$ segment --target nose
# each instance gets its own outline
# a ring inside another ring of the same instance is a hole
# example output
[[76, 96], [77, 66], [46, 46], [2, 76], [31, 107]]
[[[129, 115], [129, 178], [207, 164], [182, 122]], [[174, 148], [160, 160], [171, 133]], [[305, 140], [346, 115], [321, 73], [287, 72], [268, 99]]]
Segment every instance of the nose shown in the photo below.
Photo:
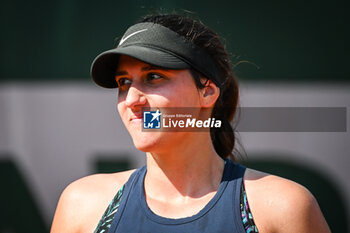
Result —
[[128, 91], [125, 102], [126, 106], [130, 108], [134, 108], [138, 106], [142, 106], [146, 103], [146, 99], [144, 93], [137, 88], [136, 88], [132, 86], [128, 89]]

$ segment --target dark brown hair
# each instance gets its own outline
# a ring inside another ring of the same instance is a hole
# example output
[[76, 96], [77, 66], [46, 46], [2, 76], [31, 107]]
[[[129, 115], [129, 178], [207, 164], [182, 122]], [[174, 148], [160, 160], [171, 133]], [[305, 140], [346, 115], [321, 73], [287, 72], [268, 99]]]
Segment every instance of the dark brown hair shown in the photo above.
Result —
[[[175, 14], [161, 14], [155, 15], [147, 16], [139, 22], [151, 22], [159, 24], [168, 28], [177, 33], [208, 53], [216, 64], [221, 72], [225, 76], [223, 82], [219, 85], [220, 91], [220, 96], [216, 102], [211, 117], [222, 120], [222, 128], [220, 129], [211, 128], [210, 134], [215, 149], [219, 156], [224, 159], [229, 157], [233, 160], [235, 160], [234, 156], [232, 152], [235, 146], [236, 139], [233, 128], [230, 123], [233, 119], [237, 108], [239, 91], [238, 87], [238, 83], [231, 68], [229, 56], [222, 42], [217, 34], [202, 23], [189, 17]], [[191, 73], [198, 88], [203, 88], [204, 84], [200, 81], [203, 76], [199, 70], [190, 69]]]

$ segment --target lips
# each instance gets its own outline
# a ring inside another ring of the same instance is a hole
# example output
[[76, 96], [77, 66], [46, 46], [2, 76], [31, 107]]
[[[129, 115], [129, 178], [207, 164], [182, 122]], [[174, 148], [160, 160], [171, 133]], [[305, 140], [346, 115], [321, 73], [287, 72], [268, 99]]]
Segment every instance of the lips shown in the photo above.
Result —
[[134, 112], [134, 114], [130, 116], [130, 121], [133, 122], [140, 122], [143, 118], [142, 112], [138, 113], [135, 114]]
[[129, 120], [130, 122], [139, 123], [143, 121], [143, 112], [146, 111], [150, 111], [150, 107], [146, 106], [141, 107], [143, 108], [132, 109], [131, 108], [129, 112], [128, 110], [129, 116]]

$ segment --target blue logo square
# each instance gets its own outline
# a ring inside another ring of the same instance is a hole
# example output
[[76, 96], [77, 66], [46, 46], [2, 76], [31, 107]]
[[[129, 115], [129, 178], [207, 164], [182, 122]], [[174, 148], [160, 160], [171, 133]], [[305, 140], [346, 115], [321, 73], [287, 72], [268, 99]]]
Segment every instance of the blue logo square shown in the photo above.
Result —
[[157, 111], [144, 111], [143, 114], [143, 128], [146, 129], [157, 129], [161, 128], [161, 113], [158, 109]]

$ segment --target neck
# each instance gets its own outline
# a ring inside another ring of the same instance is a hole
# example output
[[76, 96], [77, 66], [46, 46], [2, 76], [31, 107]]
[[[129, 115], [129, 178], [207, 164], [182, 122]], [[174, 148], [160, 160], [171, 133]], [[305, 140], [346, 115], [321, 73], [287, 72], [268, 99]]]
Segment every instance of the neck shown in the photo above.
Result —
[[167, 199], [186, 198], [184, 197], [198, 198], [212, 192], [216, 191], [221, 181], [224, 167], [224, 162], [216, 153], [211, 141], [210, 134], [206, 133], [196, 133], [180, 140], [174, 147], [168, 148], [164, 151], [153, 152], [147, 153], [147, 173], [145, 179], [145, 188], [147, 195]]

